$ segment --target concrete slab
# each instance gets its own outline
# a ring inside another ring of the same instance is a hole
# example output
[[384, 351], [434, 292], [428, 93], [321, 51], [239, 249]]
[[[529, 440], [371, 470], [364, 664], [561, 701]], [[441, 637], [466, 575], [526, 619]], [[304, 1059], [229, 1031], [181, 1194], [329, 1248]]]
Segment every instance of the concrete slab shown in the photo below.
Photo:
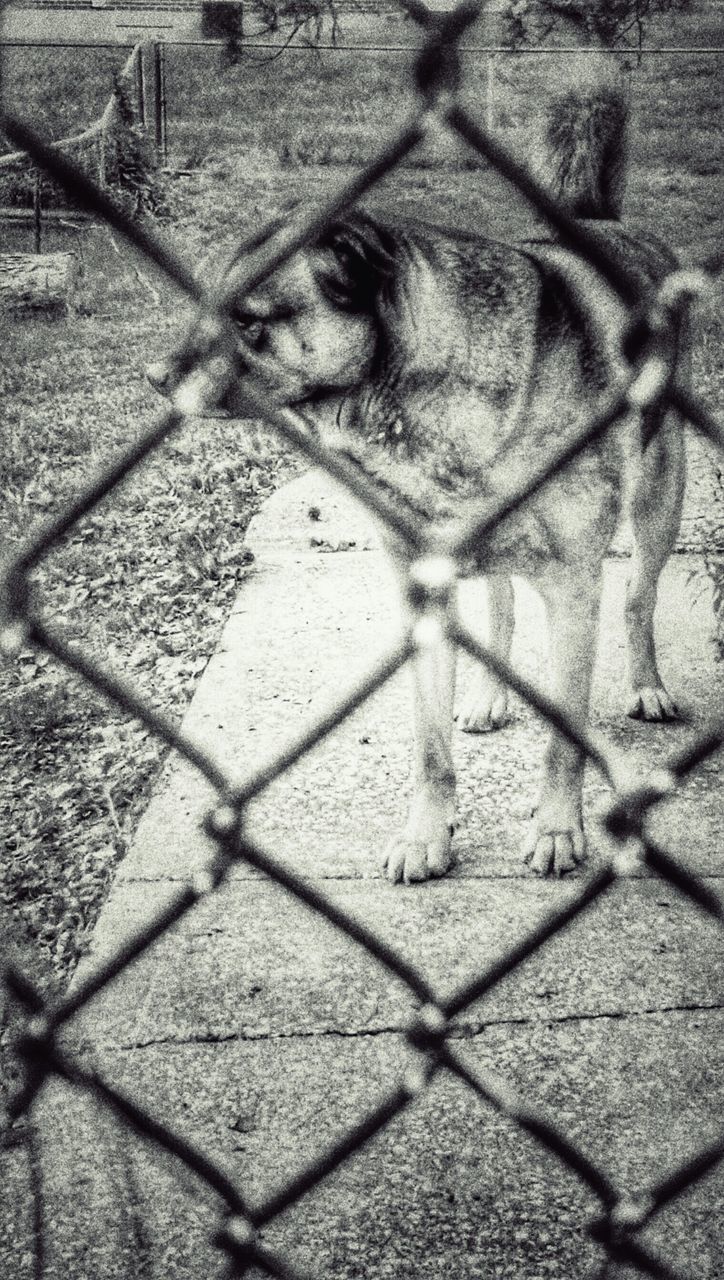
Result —
[[[102, 1001], [75, 1024], [78, 1037], [88, 1036], [95, 1047], [126, 1047], [314, 1034], [365, 1035], [406, 1029], [418, 1002], [404, 984], [343, 933], [279, 889], [259, 881], [230, 884], [195, 909], [143, 959], [118, 978]], [[724, 964], [724, 932], [658, 879], [622, 881], [459, 1019], [459, 1026], [472, 1034], [489, 1025], [611, 1016], [718, 1005]], [[524, 940], [549, 913], [559, 909], [572, 898], [576, 882], [542, 884], [531, 879], [516, 881], [437, 882], [410, 894], [380, 882], [329, 881], [324, 888], [329, 900], [393, 947], [445, 998]], [[124, 885], [116, 901], [118, 928], [95, 952], [98, 960], [153, 915], [169, 896], [169, 886]]]
[[[551, 1154], [447, 1074], [338, 1171], [261, 1232], [264, 1244], [293, 1259], [301, 1275], [436, 1280], [448, 1271], [461, 1280], [538, 1280], [542, 1277], [594, 1276], [603, 1258], [586, 1231], [600, 1209], [595, 1198]], [[394, 1088], [410, 1061], [398, 1035], [274, 1036], [257, 1041], [155, 1046], [98, 1055], [98, 1070], [176, 1130], [208, 1151], [241, 1188], [250, 1207], [261, 1206], [329, 1149], [342, 1132], [368, 1115]], [[642, 1189], [714, 1138], [721, 1118], [715, 1082], [722, 1080], [722, 1010], [712, 1014], [685, 1012], [544, 1024], [506, 1024], [455, 1044], [468, 1066], [516, 1086], [527, 1105], [553, 1116], [583, 1151], [622, 1186]], [[48, 1274], [90, 1280], [98, 1276], [220, 1277], [226, 1273], [211, 1239], [224, 1219], [218, 1201], [150, 1144], [141, 1144], [119, 1126], [101, 1126], [75, 1099], [54, 1097], [68, 1158], [65, 1193], [90, 1194], [79, 1182], [79, 1168], [91, 1184], [97, 1226], [89, 1242], [70, 1235], [67, 1216], [54, 1220], [48, 1242]], [[646, 1231], [646, 1244], [684, 1275], [716, 1280], [724, 1264], [719, 1227], [724, 1201], [722, 1178], [710, 1178], [673, 1203]], [[145, 1272], [126, 1270], [129, 1259], [128, 1187], [142, 1219]], [[98, 1197], [98, 1184], [107, 1186], [110, 1153], [117, 1197], [125, 1190], [125, 1215]], [[109, 1269], [107, 1226], [110, 1208], [127, 1233]], [[80, 1148], [78, 1135], [92, 1123], [103, 1139], [89, 1154]]]
[[[331, 482], [315, 474], [300, 478], [272, 498], [249, 532], [249, 544], [257, 556], [257, 569], [240, 596], [183, 724], [239, 779], [275, 757], [284, 745], [362, 676], [391, 647], [400, 629], [395, 584], [383, 556], [375, 548], [377, 533], [351, 500], [341, 499]], [[252, 833], [304, 874], [374, 876], [391, 831], [403, 820], [410, 737], [406, 672], [401, 672], [324, 742], [269, 788], [251, 812]], [[594, 721], [614, 745], [631, 757], [632, 771], [657, 767], [686, 744], [721, 702], [722, 672], [713, 659], [710, 593], [695, 556], [674, 557], [664, 575], [659, 629], [662, 671], [689, 721], [667, 727], [635, 724], [624, 713], [623, 594], [627, 563], [619, 558], [607, 564], [594, 695]], [[543, 736], [538, 721], [516, 701], [514, 726], [493, 736], [456, 734], [455, 747], [460, 783], [459, 826], [456, 838], [459, 875], [523, 875], [519, 853], [536, 790]], [[207, 859], [212, 846], [197, 834], [213, 795], [195, 769], [172, 759], [163, 786], [140, 826], [134, 848], [120, 870], [120, 879], [184, 877]], [[676, 848], [688, 865], [705, 873], [720, 870], [718, 839], [722, 813], [700, 802], [718, 776], [716, 759], [654, 818], [653, 832], [682, 833]], [[519, 633], [512, 658], [528, 676], [543, 679], [542, 610], [534, 593], [520, 582], [517, 599]], [[476, 582], [461, 585], [462, 614], [481, 633], [486, 615]], [[605, 790], [592, 773], [586, 795], [591, 816], [605, 801]], [[693, 811], [705, 837], [687, 849]], [[460, 681], [463, 685], [471, 663], [462, 659]], [[325, 555], [335, 547], [353, 548]]]
[[[68, 1030], [68, 1047], [142, 1106], [222, 1163], [255, 1205], [276, 1192], [369, 1111], [411, 1064], [403, 1036], [416, 1004], [408, 989], [353, 942], [241, 863], [218, 893], [203, 901], [92, 1003]], [[644, 1187], [715, 1137], [724, 1095], [722, 931], [664, 882], [640, 876], [621, 880], [581, 917], [457, 1020], [453, 1042], [466, 1061], [515, 1087], [525, 1102], [539, 1107], [629, 1191]], [[410, 889], [389, 886], [376, 869], [381, 849], [404, 809], [409, 743], [406, 681], [402, 672], [255, 802], [249, 821], [255, 838], [343, 909], [399, 949], [444, 995], [489, 965], [575, 892], [581, 880], [543, 884], [527, 876], [518, 854], [540, 760], [542, 728], [521, 705], [507, 731], [482, 738], [456, 734], [461, 804], [456, 869], [442, 882]], [[552, 1155], [451, 1077], [444, 1077], [322, 1185], [264, 1229], [264, 1241], [314, 1277], [490, 1280], [585, 1276], [603, 1260], [586, 1232], [598, 1203]], [[393, 584], [368, 521], [312, 473], [277, 493], [249, 533], [258, 571], [247, 581], [186, 718], [185, 727], [240, 779], [271, 758], [392, 644], [398, 623]], [[153, 1276], [193, 1280], [225, 1274], [214, 1236], [223, 1206], [195, 1178], [66, 1085], [46, 1089], [37, 1110], [43, 1143], [46, 1277], [98, 1280]], [[678, 556], [665, 573], [660, 631], [664, 670], [689, 719], [669, 728], [636, 725], [622, 717], [622, 560], [608, 563], [593, 714], [614, 748], [630, 753], [632, 776], [660, 764], [693, 736], [721, 700], [722, 671], [713, 658], [710, 600], [689, 581], [695, 558]], [[198, 827], [213, 798], [196, 771], [172, 757], [100, 919], [87, 973], [152, 918], [212, 850]], [[722, 1172], [704, 1179], [647, 1227], [646, 1241], [685, 1275], [711, 1280], [724, 1274], [724, 1248], [717, 1236], [724, 1190]], [[657, 836], [722, 895], [722, 794], [714, 758], [651, 821]], [[540, 608], [533, 594], [521, 587], [515, 659], [529, 675], [542, 671]], [[18, 1220], [16, 1235], [19, 1280], [32, 1273], [31, 1226]], [[585, 797], [591, 820], [606, 802], [606, 788], [591, 771]], [[464, 608], [476, 627], [484, 622], [473, 584], [465, 584]], [[593, 864], [606, 849], [601, 833], [594, 837]]]
[[[550, 1154], [472, 1095], [462, 1084], [445, 1075], [341, 1171], [263, 1234], [270, 1244], [290, 1252], [307, 1275], [437, 1278], [448, 1271], [461, 1278], [585, 1276], [601, 1255], [585, 1237], [585, 1226], [597, 1212], [597, 1202]], [[530, 1027], [526, 1025], [499, 1027], [457, 1046], [466, 1063], [518, 1086], [527, 1104], [554, 1115], [587, 1154], [624, 1185], [640, 1187], [714, 1137], [719, 1119], [711, 1092], [711, 1077], [723, 1063], [711, 1040], [724, 1029], [720, 1012], [715, 1026], [689, 1015]], [[238, 1177], [253, 1205], [263, 1201], [331, 1145], [344, 1127], [366, 1115], [395, 1083], [408, 1062], [398, 1039], [385, 1035], [354, 1039], [274, 1040], [255, 1046], [227, 1045], [194, 1061], [192, 1050], [151, 1050], [129, 1054], [122, 1067], [125, 1087], [132, 1085], [170, 1121], [205, 1143], [212, 1133], [215, 1149]], [[717, 1187], [699, 1188], [660, 1220], [649, 1234], [651, 1248], [698, 1276], [716, 1276], [722, 1266], [722, 1245], [715, 1222], [724, 1201], [721, 1179]], [[208, 1227], [208, 1216], [183, 1247], [198, 1268]], [[654, 1046], [664, 1037], [671, 1051], [662, 1062]], [[154, 1187], [154, 1171], [147, 1165], [146, 1186]], [[152, 1237], [164, 1239], [160, 1218]], [[269, 1079], [282, 1086], [270, 1095]]]

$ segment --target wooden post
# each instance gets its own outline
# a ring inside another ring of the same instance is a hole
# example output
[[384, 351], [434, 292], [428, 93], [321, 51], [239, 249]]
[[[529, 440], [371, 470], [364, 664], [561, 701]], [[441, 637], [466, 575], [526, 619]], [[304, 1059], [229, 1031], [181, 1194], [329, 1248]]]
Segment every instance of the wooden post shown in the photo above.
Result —
[[135, 62], [134, 73], [136, 92], [137, 108], [139, 123], [143, 129], [146, 125], [146, 109], [144, 75], [144, 49], [142, 45], [139, 49]]
[[154, 101], [155, 139], [157, 149], [162, 162], [165, 163], [167, 152], [167, 117], [165, 71], [165, 47], [162, 41], [155, 41], [153, 46], [154, 52], [154, 72], [153, 79]]
[[34, 177], [33, 198], [33, 218], [34, 240], [34, 253], [38, 255], [41, 251], [42, 237], [42, 177], [40, 169], [36, 169]]
[[151, 67], [151, 85], [152, 107], [154, 130], [154, 140], [157, 148], [159, 144], [160, 124], [159, 65], [159, 49], [158, 42], [154, 41], [151, 47], [152, 56]]

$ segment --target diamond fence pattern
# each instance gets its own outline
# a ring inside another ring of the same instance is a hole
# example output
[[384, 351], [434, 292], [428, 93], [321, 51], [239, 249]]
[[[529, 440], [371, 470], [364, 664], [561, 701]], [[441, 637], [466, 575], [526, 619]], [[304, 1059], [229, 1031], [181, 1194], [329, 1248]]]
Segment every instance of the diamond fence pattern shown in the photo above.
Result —
[[[59, 1001], [48, 1003], [16, 964], [8, 967], [2, 980], [27, 1014], [16, 1048], [25, 1071], [11, 1103], [11, 1117], [26, 1115], [52, 1075], [79, 1086], [201, 1178], [221, 1201], [219, 1223], [209, 1223], [209, 1234], [228, 1260], [229, 1275], [242, 1276], [254, 1265], [271, 1276], [302, 1280], [294, 1259], [268, 1249], [257, 1232], [316, 1186], [420, 1095], [436, 1072], [448, 1071], [557, 1156], [599, 1198], [601, 1215], [589, 1228], [610, 1261], [630, 1265], [645, 1275], [674, 1280], [678, 1273], [640, 1241], [640, 1232], [665, 1205], [716, 1166], [724, 1155], [724, 1134], [661, 1181], [656, 1179], [635, 1199], [620, 1191], [554, 1120], [534, 1111], [495, 1077], [472, 1067], [447, 1034], [454, 1019], [599, 898], [634, 864], [646, 865], [724, 927], [723, 905], [708, 887], [647, 835], [647, 813], [724, 742], [724, 719], [709, 724], [695, 740], [635, 789], [625, 785], [604, 743], [466, 630], [456, 614], [453, 593], [456, 571], [477, 541], [630, 409], [668, 400], [693, 426], [724, 450], [724, 429], [678, 375], [674, 334], [679, 314], [722, 268], [723, 256], [711, 257], [695, 270], [674, 270], [652, 296], [611, 258], [596, 228], [570, 217], [530, 175], [524, 163], [481, 127], [460, 104], [458, 41], [482, 9], [482, 0], [469, 0], [448, 14], [432, 13], [418, 0], [403, 1], [426, 35], [415, 69], [419, 108], [369, 166], [316, 212], [294, 217], [251, 255], [236, 257], [223, 284], [206, 292], [153, 226], [130, 217], [70, 159], [49, 145], [25, 123], [3, 109], [2, 128], [8, 137], [94, 214], [103, 218], [186, 292], [215, 333], [227, 339], [225, 358], [190, 364], [171, 408], [123, 455], [17, 552], [3, 570], [0, 646], [9, 657], [30, 643], [51, 655], [137, 718], [206, 776], [219, 800], [205, 824], [217, 847], [209, 862], [155, 919]], [[30, 598], [29, 574], [70, 528], [93, 508], [215, 390], [232, 379], [236, 355], [255, 370], [261, 359], [245, 346], [231, 320], [231, 300], [260, 282], [381, 179], [430, 132], [444, 128], [458, 134], [507, 177], [547, 220], [564, 244], [584, 254], [630, 308], [631, 320], [626, 346], [628, 374], [593, 410], [577, 439], [482, 518], [468, 517], [451, 534], [402, 511], [342, 456], [324, 447], [300, 412], [270, 409], [251, 375], [244, 388], [250, 414], [263, 416], [283, 437], [352, 491], [407, 546], [413, 622], [397, 643], [326, 716], [284, 747], [276, 759], [237, 785], [208, 752], [91, 656], [71, 648], [48, 625]], [[348, 716], [418, 651], [448, 639], [488, 666], [562, 734], [580, 746], [614, 788], [604, 821], [618, 851], [585, 880], [566, 908], [551, 913], [524, 940], [445, 1001], [402, 955], [247, 837], [244, 813], [249, 802]], [[419, 1008], [406, 1033], [418, 1066], [393, 1086], [381, 1104], [276, 1194], [254, 1208], [214, 1155], [192, 1143], [65, 1049], [61, 1033], [132, 961], [221, 884], [239, 860], [256, 869], [342, 931], [406, 985]]]

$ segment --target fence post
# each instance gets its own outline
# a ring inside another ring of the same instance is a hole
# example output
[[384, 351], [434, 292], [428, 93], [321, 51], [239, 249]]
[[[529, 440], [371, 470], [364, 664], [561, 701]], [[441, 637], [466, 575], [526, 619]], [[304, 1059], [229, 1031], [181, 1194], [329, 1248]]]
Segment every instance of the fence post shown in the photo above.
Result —
[[154, 52], [153, 67], [154, 122], [155, 126], [155, 143], [162, 162], [165, 163], [167, 152], [167, 121], [166, 98], [165, 69], [165, 47], [162, 41], [155, 41], [153, 47]]
[[139, 124], [144, 129], [146, 125], [146, 107], [144, 77], [144, 46], [139, 47], [134, 67], [134, 75], [136, 91], [136, 99]]
[[42, 232], [42, 178], [40, 170], [36, 169], [34, 178], [33, 197], [33, 220], [34, 242], [34, 251], [37, 255], [41, 252]]

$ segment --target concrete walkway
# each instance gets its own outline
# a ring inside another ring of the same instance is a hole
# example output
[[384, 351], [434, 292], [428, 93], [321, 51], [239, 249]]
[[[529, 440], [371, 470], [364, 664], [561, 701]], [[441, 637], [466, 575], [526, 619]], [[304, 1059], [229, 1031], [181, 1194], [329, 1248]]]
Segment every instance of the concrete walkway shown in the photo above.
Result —
[[[229, 1167], [252, 1202], [280, 1188], [376, 1103], [410, 1062], [401, 1035], [413, 1009], [410, 994], [355, 945], [251, 871], [239, 866], [224, 889], [198, 907], [94, 1003], [73, 1030], [102, 1072]], [[641, 1188], [714, 1138], [721, 1122], [724, 1085], [723, 933], [662, 881], [632, 876], [462, 1017], [459, 1047], [473, 1065], [492, 1070], [560, 1124], [625, 1189]], [[527, 875], [519, 854], [541, 754], [541, 728], [520, 705], [508, 730], [486, 737], [455, 736], [461, 786], [457, 865], [449, 878], [414, 889], [389, 886], [376, 869], [381, 849], [404, 810], [409, 742], [404, 672], [269, 789], [253, 808], [253, 831], [262, 844], [393, 944], [445, 993], [480, 970], [571, 894], [576, 882], [542, 883]], [[450, 1078], [439, 1076], [431, 1089], [328, 1181], [269, 1226], [263, 1239], [311, 1277], [374, 1280], [537, 1280], [586, 1276], [601, 1258], [585, 1231], [598, 1203], [551, 1155]], [[312, 473], [277, 493], [248, 531], [258, 570], [246, 583], [184, 723], [240, 776], [266, 759], [364, 671], [395, 633], [396, 613], [388, 572], [363, 517]], [[77, 1280], [142, 1276], [200, 1280], [225, 1274], [220, 1253], [208, 1242], [218, 1223], [215, 1198], [158, 1152], [58, 1085], [44, 1102], [44, 1196], [48, 1217], [46, 1276]], [[667, 568], [660, 610], [664, 677], [691, 720], [669, 728], [636, 725], [622, 717], [622, 586], [626, 562], [613, 558], [607, 568], [594, 714], [599, 727], [641, 767], [652, 767], [683, 744], [721, 700], [721, 670], [713, 659], [710, 598], [689, 579], [698, 558], [680, 555]], [[158, 909], [210, 852], [198, 826], [212, 798], [194, 770], [171, 759], [99, 922], [91, 965], [111, 952]], [[685, 1274], [711, 1280], [724, 1274], [722, 1171], [675, 1201], [644, 1234], [648, 1245]], [[722, 892], [722, 802], [717, 759], [707, 762], [654, 819], [659, 840]], [[516, 659], [529, 673], [540, 674], [540, 610], [531, 593], [522, 590]], [[592, 771], [585, 794], [592, 814], [606, 795]], [[474, 584], [466, 584], [464, 606], [474, 618]]]

